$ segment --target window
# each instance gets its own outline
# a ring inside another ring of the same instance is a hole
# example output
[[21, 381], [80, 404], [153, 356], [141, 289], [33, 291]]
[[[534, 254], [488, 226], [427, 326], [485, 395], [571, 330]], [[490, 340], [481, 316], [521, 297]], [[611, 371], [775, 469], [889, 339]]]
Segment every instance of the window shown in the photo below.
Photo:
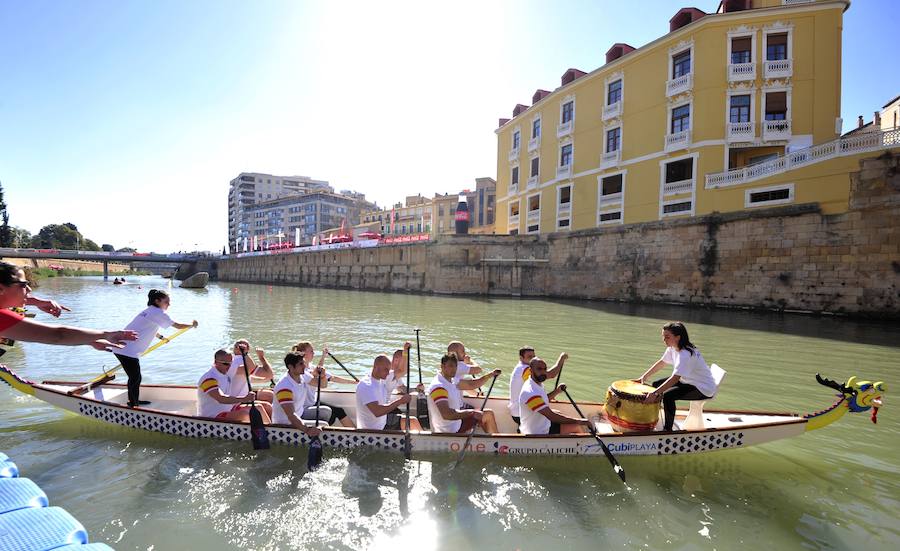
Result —
[[736, 64], [747, 63], [751, 62], [751, 51], [752, 37], [746, 37], [734, 38], [731, 42], [731, 63]]
[[691, 210], [691, 201], [682, 201], [684, 202], [671, 203], [663, 206], [663, 212], [667, 214], [689, 211]]
[[442, 204], [438, 206], [438, 215], [439, 217], [443, 217], [444, 215], [444, 205]]
[[674, 134], [680, 132], [690, 130], [690, 105], [682, 105], [684, 106], [677, 107], [672, 110], [671, 133]]
[[790, 190], [786, 188], [750, 193], [750, 203], [757, 203], [788, 199], [790, 196]]
[[532, 212], [540, 210], [540, 195], [536, 194], [528, 198], [528, 212]]
[[562, 219], [558, 221], [558, 227], [560, 228], [569, 227], [570, 223], [570, 219]]
[[559, 204], [567, 204], [571, 203], [571, 186], [564, 186], [559, 189]]
[[539, 118], [532, 121], [532, 132], [531, 136], [533, 139], [540, 137], [541, 133], [541, 119]]
[[668, 183], [689, 180], [693, 178], [693, 158], [688, 158], [672, 162], [666, 163], [665, 168], [665, 182]]
[[691, 54], [690, 50], [687, 50], [673, 57], [672, 78], [677, 78], [689, 74], [691, 71]]
[[515, 150], [519, 149], [520, 145], [520, 132], [516, 130], [513, 134], [513, 140], [512, 149]]
[[530, 176], [535, 177], [539, 176], [539, 157], [531, 158]]
[[518, 229], [513, 229], [509, 231], [509, 235], [518, 235]]
[[539, 230], [539, 225], [535, 224], [536, 225], [529, 225], [527, 228], [527, 232], [530, 233], [538, 232]]
[[606, 133], [606, 152], [609, 153], [614, 152], [619, 150], [620, 145], [621, 127], [617, 127], [609, 130]]
[[565, 167], [570, 165], [572, 161], [572, 151], [573, 147], [572, 144], [567, 144], [561, 148], [560, 163], [560, 167]]
[[622, 174], [616, 174], [618, 175], [609, 176], [602, 179], [601, 186], [601, 196], [608, 196], [618, 194], [622, 192], [623, 178]]
[[787, 110], [787, 92], [770, 92], [765, 94], [765, 120], [773, 121], [780, 120], [786, 120]]
[[778, 34], [771, 34], [766, 36], [766, 61], [787, 60], [787, 33], [780, 33]]
[[620, 79], [613, 82], [608, 85], [607, 100], [607, 105], [613, 105], [617, 103], [621, 100], [622, 92], [622, 80]]
[[794, 184], [781, 184], [781, 185], [763, 188], [749, 189], [745, 191], [745, 207], [767, 206], [794, 202]]
[[574, 101], [569, 101], [563, 105], [562, 110], [562, 124], [572, 121], [574, 112]]
[[729, 120], [731, 123], [750, 122], [750, 103], [751, 99], [749, 95], [740, 95], [738, 96], [731, 96], [730, 101], [730, 111]]
[[512, 174], [511, 179], [513, 187], [514, 186], [518, 186], [519, 180], [519, 167], [513, 167], [512, 170]]
[[614, 212], [602, 213], [600, 214], [599, 219], [601, 222], [605, 222], [617, 220], [621, 220], [622, 215], [622, 211], [612, 211]]
[[511, 217], [520, 215], [519, 214], [519, 203], [518, 201], [514, 201], [509, 204], [509, 216]]

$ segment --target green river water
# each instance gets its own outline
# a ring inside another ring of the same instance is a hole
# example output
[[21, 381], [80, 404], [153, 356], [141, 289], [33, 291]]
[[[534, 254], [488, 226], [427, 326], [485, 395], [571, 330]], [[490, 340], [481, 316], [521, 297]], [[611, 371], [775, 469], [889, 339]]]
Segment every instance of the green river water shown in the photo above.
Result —
[[[660, 325], [670, 319], [682, 319], [706, 358], [729, 371], [714, 407], [784, 411], [816, 411], [833, 403], [833, 392], [815, 383], [815, 372], [842, 382], [852, 375], [887, 382], [888, 391], [876, 426], [865, 414], [847, 415], [835, 425], [799, 437], [751, 448], [682, 456], [620, 457], [630, 484], [623, 486], [604, 459], [468, 456], [457, 471], [450, 473], [451, 457], [435, 455], [404, 462], [402, 455], [378, 452], [326, 450], [326, 461], [314, 474], [305, 471], [306, 448], [283, 447], [254, 453], [248, 443], [196, 440], [113, 426], [71, 415], [0, 385], [0, 448], [49, 494], [51, 503], [66, 508], [85, 524], [93, 539], [120, 549], [456, 549], [895, 549], [900, 545], [900, 408], [890, 391], [900, 392], [900, 333], [896, 326], [838, 319], [726, 311], [530, 300], [439, 297], [221, 283], [204, 290], [172, 289], [171, 317], [179, 321], [199, 320], [201, 326], [142, 360], [145, 383], [195, 384], [215, 349], [243, 336], [267, 350], [280, 377], [283, 352], [298, 339], [327, 344], [338, 358], [361, 377], [376, 354], [391, 351], [422, 328], [422, 367], [429, 380], [448, 341], [459, 338], [482, 367], [505, 369], [493, 395], [505, 394], [520, 344], [533, 344], [540, 355], [554, 359], [563, 350], [571, 355], [562, 376], [575, 398], [600, 400], [611, 380], [635, 377], [661, 355]], [[169, 286], [167, 280], [147, 276], [119, 288], [96, 278], [46, 279], [36, 294], [53, 297], [72, 309], [61, 322], [112, 329], [122, 327], [145, 306], [148, 288]], [[115, 364], [114, 357], [83, 347], [70, 348], [18, 343], [2, 360], [28, 380], [84, 380]]]

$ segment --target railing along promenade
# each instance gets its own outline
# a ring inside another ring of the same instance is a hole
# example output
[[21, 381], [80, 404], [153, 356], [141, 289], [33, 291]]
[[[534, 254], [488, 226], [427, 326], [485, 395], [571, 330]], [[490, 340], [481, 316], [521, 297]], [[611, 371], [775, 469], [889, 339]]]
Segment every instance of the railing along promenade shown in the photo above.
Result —
[[900, 129], [864, 132], [785, 154], [765, 162], [723, 172], [707, 174], [705, 188], [710, 189], [739, 185], [754, 181], [833, 158], [884, 149], [900, 148]]
[[110, 262], [146, 262], [169, 263], [192, 262], [200, 260], [207, 260], [217, 258], [217, 256], [207, 256], [195, 254], [165, 254], [130, 252], [117, 252], [51, 249], [27, 248], [0, 248], [0, 257], [15, 258], [44, 259], [75, 260]]

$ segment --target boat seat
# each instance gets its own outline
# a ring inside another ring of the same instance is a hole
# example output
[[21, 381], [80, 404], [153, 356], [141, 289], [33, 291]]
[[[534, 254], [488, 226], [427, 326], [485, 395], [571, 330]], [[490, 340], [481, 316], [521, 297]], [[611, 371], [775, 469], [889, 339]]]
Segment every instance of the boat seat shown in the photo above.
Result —
[[[312, 427], [316, 425], [316, 405], [308, 406], [304, 411], [301, 417], [301, 421], [308, 427]], [[324, 425], [327, 426], [332, 415], [332, 409], [328, 406], [320, 405], [318, 418], [320, 426]]]
[[[683, 427], [684, 430], [705, 430], [705, 424], [703, 414], [703, 410], [705, 403], [710, 400], [692, 400], [690, 404], [689, 412], [684, 422]], [[710, 369], [715, 383], [716, 391], [712, 399], [718, 394], [718, 390], [726, 375], [726, 372], [716, 364], [711, 364]]]

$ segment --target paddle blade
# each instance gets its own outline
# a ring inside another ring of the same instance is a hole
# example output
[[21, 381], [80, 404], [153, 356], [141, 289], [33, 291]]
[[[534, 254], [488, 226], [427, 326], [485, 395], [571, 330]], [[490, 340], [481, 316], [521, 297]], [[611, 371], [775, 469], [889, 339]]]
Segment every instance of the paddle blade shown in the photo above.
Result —
[[308, 471], [312, 471], [317, 469], [321, 462], [323, 457], [323, 448], [320, 440], [317, 436], [310, 441], [307, 462]]
[[257, 407], [251, 407], [250, 412], [251, 439], [254, 450], [269, 449], [270, 445], [267, 432], [261, 415]]

